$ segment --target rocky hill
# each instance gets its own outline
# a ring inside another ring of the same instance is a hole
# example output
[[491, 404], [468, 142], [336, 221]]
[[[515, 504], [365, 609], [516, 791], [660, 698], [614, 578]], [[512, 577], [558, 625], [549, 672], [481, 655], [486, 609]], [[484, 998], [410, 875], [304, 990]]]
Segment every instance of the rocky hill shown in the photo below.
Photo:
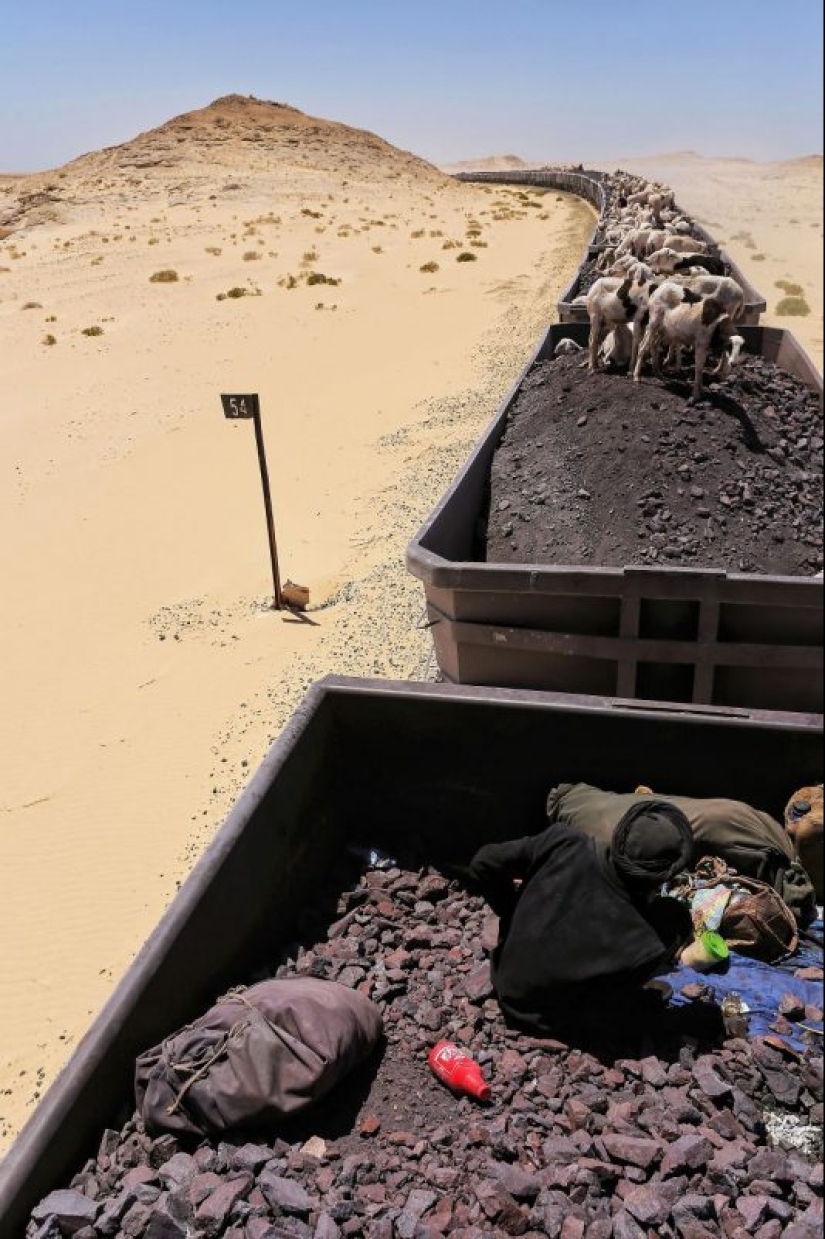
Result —
[[260, 196], [271, 202], [273, 196], [337, 192], [360, 184], [415, 180], [419, 186], [443, 187], [448, 178], [434, 166], [408, 152], [402, 151], [370, 132], [310, 116], [286, 104], [233, 94], [217, 99], [206, 107], [182, 115], [118, 145], [83, 155], [60, 168], [41, 173], [0, 177], [0, 228], [14, 228], [44, 222], [62, 222], [73, 217], [73, 207], [83, 207], [85, 216], [96, 202], [160, 200], [164, 205], [235, 195], [246, 201]]

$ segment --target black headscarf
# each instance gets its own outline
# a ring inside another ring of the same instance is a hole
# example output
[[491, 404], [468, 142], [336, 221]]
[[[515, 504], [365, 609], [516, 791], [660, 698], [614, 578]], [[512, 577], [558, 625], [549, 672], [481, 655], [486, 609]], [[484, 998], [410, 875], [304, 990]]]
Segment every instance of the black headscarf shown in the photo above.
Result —
[[694, 849], [694, 840], [688, 819], [680, 809], [669, 803], [651, 798], [630, 808], [616, 826], [610, 844], [609, 855], [613, 868], [626, 886], [638, 888], [654, 888], [668, 882], [678, 873], [691, 865]]

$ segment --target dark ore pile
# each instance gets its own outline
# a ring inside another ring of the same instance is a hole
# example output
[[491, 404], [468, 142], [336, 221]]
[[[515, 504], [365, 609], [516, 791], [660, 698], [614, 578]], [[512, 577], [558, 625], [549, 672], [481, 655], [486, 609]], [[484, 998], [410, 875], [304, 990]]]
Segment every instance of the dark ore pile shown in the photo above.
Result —
[[493, 461], [486, 535], [478, 554], [492, 562], [621, 565], [658, 563], [782, 575], [812, 575], [822, 568], [822, 474], [823, 428], [818, 396], [799, 380], [761, 358], [747, 355], [724, 383], [707, 382], [704, 400], [694, 406], [687, 403], [692, 375], [633, 383], [625, 373], [602, 371], [590, 376], [581, 366], [584, 353], [541, 362], [526, 376]]
[[[309, 973], [360, 988], [382, 1006], [387, 1043], [373, 1061], [313, 1110], [279, 1131], [187, 1146], [171, 1136], [147, 1137], [136, 1117], [102, 1136], [98, 1152], [63, 1190], [53, 1193], [35, 1208], [28, 1237], [185, 1239], [186, 1235], [230, 1239], [440, 1239], [487, 1239], [508, 1235], [570, 1239], [699, 1239], [712, 1234], [734, 1239], [809, 1239], [821, 1231], [823, 1173], [816, 1148], [773, 1145], [765, 1127], [780, 1118], [789, 1131], [813, 1132], [822, 1118], [822, 1062], [819, 1046], [798, 1057], [731, 1035], [709, 1045], [700, 1034], [709, 1006], [698, 992], [680, 1015], [696, 1025], [691, 1036], [666, 1022], [663, 998], [653, 998], [644, 1031], [626, 1032], [620, 1045], [609, 1027], [600, 1046], [530, 1038], [505, 1028], [491, 990], [487, 957], [496, 929], [485, 903], [429, 868], [360, 871], [360, 867], [319, 894], [316, 920], [306, 917], [302, 942], [292, 944], [277, 974]], [[454, 1097], [429, 1073], [425, 1054], [443, 1034], [467, 1048], [482, 1065], [494, 1089], [489, 1106]]]

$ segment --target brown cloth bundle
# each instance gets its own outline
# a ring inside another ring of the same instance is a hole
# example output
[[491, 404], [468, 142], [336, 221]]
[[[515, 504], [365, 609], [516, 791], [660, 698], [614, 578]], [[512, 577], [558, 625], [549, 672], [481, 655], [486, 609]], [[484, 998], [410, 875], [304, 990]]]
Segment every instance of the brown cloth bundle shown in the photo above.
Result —
[[200, 1018], [140, 1055], [136, 1064], [136, 1103], [148, 1131], [211, 1136], [234, 1128], [270, 1125], [311, 1106], [368, 1057], [383, 1032], [380, 1010], [365, 995], [333, 982], [304, 977], [269, 981], [225, 994]]

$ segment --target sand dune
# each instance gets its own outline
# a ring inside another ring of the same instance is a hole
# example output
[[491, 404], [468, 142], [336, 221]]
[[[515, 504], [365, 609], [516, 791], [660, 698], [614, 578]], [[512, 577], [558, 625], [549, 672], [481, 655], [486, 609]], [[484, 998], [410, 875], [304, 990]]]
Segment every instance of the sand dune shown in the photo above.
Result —
[[440, 165], [442, 170], [449, 173], [464, 171], [479, 171], [483, 170], [494, 171], [521, 170], [533, 166], [516, 155], [511, 154], [487, 156], [476, 160], [466, 160]]
[[[419, 627], [421, 588], [404, 570], [402, 550], [517, 374], [577, 262], [594, 222], [591, 209], [575, 198], [461, 184], [374, 136], [261, 101], [230, 97], [109, 150], [91, 153], [46, 174], [0, 177], [0, 227], [13, 230], [0, 244], [0, 337], [7, 394], [0, 416], [0, 563], [5, 589], [0, 635], [4, 655], [3, 778], [0, 836], [0, 1145], [7, 1144], [131, 959], [307, 686], [328, 671], [419, 677], [430, 672], [430, 638]], [[304, 620], [274, 612], [252, 429], [223, 419], [218, 394], [233, 389], [260, 391], [283, 573], [310, 587], [313, 607]]]

